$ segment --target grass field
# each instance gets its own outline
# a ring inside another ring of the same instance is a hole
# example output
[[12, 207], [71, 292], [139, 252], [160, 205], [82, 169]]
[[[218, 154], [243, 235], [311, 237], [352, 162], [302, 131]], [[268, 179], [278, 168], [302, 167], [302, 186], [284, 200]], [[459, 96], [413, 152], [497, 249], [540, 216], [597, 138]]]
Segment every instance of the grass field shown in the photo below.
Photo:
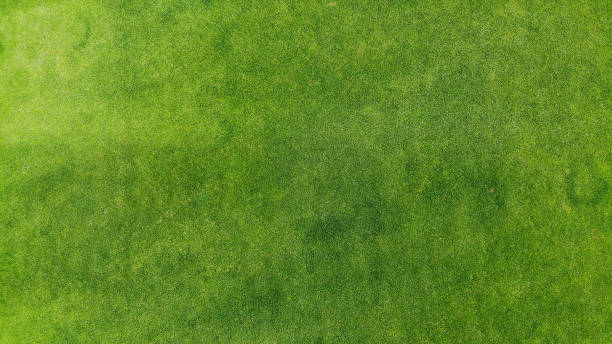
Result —
[[612, 343], [612, 2], [601, 0], [552, 1], [248, 0], [45, 0], [0, 0], [0, 343]]

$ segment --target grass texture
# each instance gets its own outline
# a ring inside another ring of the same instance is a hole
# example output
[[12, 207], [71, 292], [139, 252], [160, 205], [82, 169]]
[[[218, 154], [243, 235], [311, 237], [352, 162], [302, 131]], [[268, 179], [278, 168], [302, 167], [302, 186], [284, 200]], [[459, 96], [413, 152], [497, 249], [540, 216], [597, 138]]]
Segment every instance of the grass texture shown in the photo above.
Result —
[[612, 343], [612, 2], [602, 0], [544, 1], [256, 0], [64, 0], [0, 0], [0, 343]]

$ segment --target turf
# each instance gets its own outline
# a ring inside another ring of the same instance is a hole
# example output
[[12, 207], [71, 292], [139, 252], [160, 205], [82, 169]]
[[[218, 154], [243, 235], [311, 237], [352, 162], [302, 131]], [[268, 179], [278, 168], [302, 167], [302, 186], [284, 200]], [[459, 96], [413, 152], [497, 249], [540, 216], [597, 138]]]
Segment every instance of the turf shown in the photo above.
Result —
[[0, 0], [0, 343], [612, 343], [612, 1], [462, 1], [338, 0], [334, 1], [230, 0], [81, 1]]

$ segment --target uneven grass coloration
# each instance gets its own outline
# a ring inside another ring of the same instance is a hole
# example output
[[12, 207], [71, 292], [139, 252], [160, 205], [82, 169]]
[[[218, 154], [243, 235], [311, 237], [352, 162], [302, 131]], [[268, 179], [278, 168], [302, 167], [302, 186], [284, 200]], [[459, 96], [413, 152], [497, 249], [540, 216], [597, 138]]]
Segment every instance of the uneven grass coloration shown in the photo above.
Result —
[[258, 0], [0, 0], [0, 343], [612, 343], [612, 2], [603, 0], [543, 1]]

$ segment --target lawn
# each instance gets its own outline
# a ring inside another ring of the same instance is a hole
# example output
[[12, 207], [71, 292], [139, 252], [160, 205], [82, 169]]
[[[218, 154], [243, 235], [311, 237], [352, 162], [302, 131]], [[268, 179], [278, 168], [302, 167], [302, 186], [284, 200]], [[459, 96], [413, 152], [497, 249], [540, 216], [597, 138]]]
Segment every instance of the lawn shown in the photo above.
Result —
[[612, 2], [603, 0], [558, 1], [244, 0], [0, 0], [0, 343], [592, 343], [612, 343]]

